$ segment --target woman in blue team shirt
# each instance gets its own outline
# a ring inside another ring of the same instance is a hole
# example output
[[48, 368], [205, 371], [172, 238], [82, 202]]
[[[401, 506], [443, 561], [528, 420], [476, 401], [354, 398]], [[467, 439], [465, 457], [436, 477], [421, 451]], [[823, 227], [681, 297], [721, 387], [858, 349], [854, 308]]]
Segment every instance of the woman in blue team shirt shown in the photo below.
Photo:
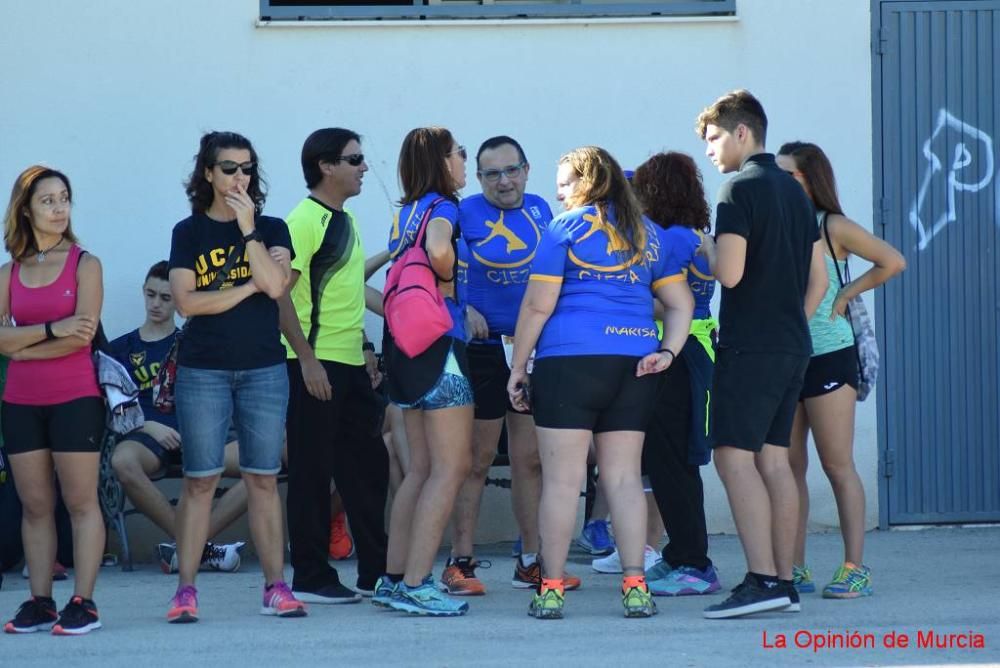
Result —
[[[823, 591], [824, 598], [855, 598], [872, 594], [870, 569], [863, 564], [865, 493], [853, 459], [854, 419], [858, 382], [858, 362], [852, 326], [844, 316], [848, 302], [855, 297], [884, 283], [905, 268], [905, 260], [898, 251], [844, 216], [838, 199], [832, 166], [822, 149], [812, 143], [792, 142], [780, 146], [776, 163], [799, 182], [816, 206], [822, 234], [826, 248], [825, 260], [829, 278], [827, 292], [809, 324], [813, 348], [792, 430], [790, 461], [799, 491], [800, 508], [792, 579], [800, 592], [814, 592], [815, 586], [805, 562], [805, 544], [809, 507], [809, 495], [806, 481], [808, 431], [812, 431], [818, 454], [834, 492], [844, 541], [844, 561]], [[875, 265], [853, 281], [846, 281], [847, 261], [851, 253]], [[842, 276], [847, 285], [840, 286]]]
[[[552, 222], [542, 237], [517, 322], [509, 392], [514, 408], [534, 408], [543, 476], [539, 522], [542, 539], [542, 583], [528, 610], [536, 618], [562, 617], [565, 563], [575, 524], [577, 499], [584, 482], [589, 444], [595, 440], [601, 483], [609, 499], [624, 572], [622, 591], [626, 617], [648, 617], [657, 611], [643, 577], [646, 512], [640, 473], [641, 450], [656, 388], [656, 374], [668, 369], [687, 338], [693, 306], [691, 294], [657, 229], [645, 219], [618, 163], [601, 147], [581, 147], [561, 157], [557, 175], [558, 198], [568, 210]], [[659, 335], [654, 320], [653, 293], [665, 306], [663, 337]], [[538, 344], [530, 386], [525, 363]]]
[[458, 290], [459, 239], [457, 193], [465, 184], [466, 152], [443, 127], [414, 128], [404, 139], [399, 158], [399, 177], [403, 189], [402, 206], [392, 228], [389, 241], [390, 255], [394, 260], [413, 245], [423, 218], [430, 207], [424, 246], [453, 320], [453, 328], [414, 359], [398, 350], [387, 327], [383, 335], [389, 400], [403, 408], [405, 430], [410, 449], [410, 465], [392, 505], [386, 575], [377, 582], [373, 603], [417, 614], [439, 616], [462, 615], [469, 607], [436, 590], [431, 571], [457, 492], [470, 469], [473, 416], [473, 396], [467, 368], [464, 297]]
[[707, 421], [715, 353], [713, 346], [718, 323], [711, 315], [710, 304], [715, 288], [715, 281], [706, 258], [696, 254], [710, 228], [710, 217], [699, 171], [691, 157], [682, 153], [668, 152], [654, 155], [636, 170], [632, 184], [647, 216], [660, 227], [694, 296], [695, 305], [690, 334], [676, 360], [662, 378], [655, 403], [656, 407], [647, 430], [643, 459], [670, 541], [662, 552], [663, 560], [647, 572], [648, 584], [653, 595], [692, 595], [712, 593], [721, 589], [717, 574], [709, 557], [703, 486], [699, 467], [710, 461]]

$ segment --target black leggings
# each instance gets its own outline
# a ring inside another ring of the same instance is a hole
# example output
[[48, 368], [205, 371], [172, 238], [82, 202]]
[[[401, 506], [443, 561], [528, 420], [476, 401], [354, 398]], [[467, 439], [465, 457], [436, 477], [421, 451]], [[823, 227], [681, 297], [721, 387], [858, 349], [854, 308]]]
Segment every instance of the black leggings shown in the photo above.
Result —
[[663, 560], [673, 568], [688, 566], [703, 570], [713, 564], [707, 555], [708, 543], [704, 504], [704, 492], [699, 466], [688, 464], [691, 411], [691, 392], [689, 371], [682, 353], [671, 365], [660, 379], [652, 416], [647, 429], [643, 450], [643, 468], [649, 480], [670, 541], [662, 551]]

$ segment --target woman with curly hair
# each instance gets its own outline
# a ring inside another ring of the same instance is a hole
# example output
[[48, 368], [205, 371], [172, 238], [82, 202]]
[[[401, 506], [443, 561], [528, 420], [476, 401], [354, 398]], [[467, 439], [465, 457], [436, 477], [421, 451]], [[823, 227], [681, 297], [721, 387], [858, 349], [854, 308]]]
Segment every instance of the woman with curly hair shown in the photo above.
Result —
[[710, 230], [709, 210], [703, 188], [701, 174], [690, 156], [676, 152], [664, 152], [652, 156], [636, 170], [632, 184], [647, 217], [662, 228], [694, 298], [695, 304], [690, 333], [677, 358], [660, 380], [653, 415], [647, 429], [643, 453], [644, 468], [649, 478], [669, 539], [662, 553], [663, 559], [646, 573], [652, 594], [670, 596], [708, 594], [720, 590], [718, 575], [707, 553], [708, 545], [701, 466], [709, 462], [708, 420], [711, 381], [715, 356], [714, 343], [718, 324], [711, 314], [711, 302], [716, 283], [706, 258], [697, 253], [703, 238]]
[[[647, 513], [640, 472], [644, 433], [652, 411], [658, 373], [668, 370], [688, 335], [693, 301], [679, 269], [670, 267], [672, 251], [657, 228], [642, 218], [642, 211], [618, 163], [603, 149], [593, 146], [576, 149], [560, 158], [557, 176], [558, 198], [566, 209], [543, 233], [519, 313], [514, 340], [514, 356], [508, 388], [514, 409], [534, 409], [542, 471], [542, 494], [539, 513], [543, 581], [530, 603], [529, 614], [541, 619], [562, 617], [565, 585], [564, 567], [576, 520], [576, 502], [584, 482], [589, 446], [595, 442], [601, 485], [608, 497], [622, 565], [622, 600], [626, 617], [649, 617], [657, 611], [644, 579], [644, 550]], [[654, 296], [665, 306], [663, 333], [658, 332], [654, 319]], [[530, 382], [526, 369], [529, 353], [537, 347]]]
[[[844, 560], [822, 592], [823, 598], [855, 598], [872, 594], [871, 571], [863, 563], [865, 492], [855, 467], [853, 453], [855, 407], [857, 399], [858, 363], [852, 327], [848, 319], [847, 306], [850, 300], [883, 284], [905, 268], [905, 260], [898, 251], [845, 216], [839, 202], [832, 165], [820, 147], [807, 142], [790, 142], [781, 146], [776, 158], [777, 165], [795, 178], [815, 204], [820, 233], [826, 247], [825, 260], [829, 277], [828, 288], [818, 309], [809, 321], [813, 349], [794, 419], [789, 457], [799, 492], [800, 507], [793, 566], [793, 583], [800, 592], [815, 592], [815, 585], [805, 562], [805, 546], [809, 501], [806, 473], [808, 464], [807, 437], [811, 429], [823, 468], [832, 486], [837, 506], [844, 545]], [[847, 281], [848, 258], [853, 254], [875, 265], [854, 280]]]
[[170, 623], [196, 622], [199, 614], [195, 579], [208, 536], [211, 505], [224, 464], [225, 445], [230, 422], [236, 427], [241, 475], [247, 487], [249, 524], [265, 579], [261, 614], [288, 617], [305, 616], [305, 606], [294, 597], [283, 576], [284, 540], [281, 503], [275, 481], [280, 469], [289, 387], [284, 347], [280, 341], [277, 299], [282, 296], [290, 280], [291, 240], [283, 220], [262, 215], [265, 198], [258, 157], [249, 140], [233, 132], [211, 132], [203, 136], [186, 189], [192, 214], [174, 226], [169, 264], [170, 288], [178, 311], [189, 319], [177, 353], [176, 408], [183, 455], [184, 479], [177, 515], [178, 588], [166, 616]]

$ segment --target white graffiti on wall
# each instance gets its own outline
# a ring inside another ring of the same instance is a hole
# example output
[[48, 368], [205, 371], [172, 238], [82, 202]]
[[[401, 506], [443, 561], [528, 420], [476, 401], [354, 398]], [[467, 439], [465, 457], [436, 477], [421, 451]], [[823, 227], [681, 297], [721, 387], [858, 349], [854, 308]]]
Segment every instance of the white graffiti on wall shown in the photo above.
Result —
[[[994, 176], [993, 140], [989, 135], [957, 118], [946, 109], [942, 108], [931, 136], [924, 142], [923, 153], [928, 163], [918, 194], [909, 214], [910, 222], [918, 236], [918, 248], [923, 251], [938, 233], [957, 218], [956, 209], [956, 195], [961, 192], [977, 192], [987, 187]], [[935, 218], [932, 212], [924, 211], [927, 200], [933, 188], [945, 187], [946, 208]], [[983, 144], [975, 154], [981, 158], [973, 164], [974, 147], [976, 142]], [[938, 173], [946, 171], [945, 181], [935, 177]], [[960, 133], [957, 138], [952, 139], [954, 132]], [[945, 162], [950, 157], [950, 163]]]

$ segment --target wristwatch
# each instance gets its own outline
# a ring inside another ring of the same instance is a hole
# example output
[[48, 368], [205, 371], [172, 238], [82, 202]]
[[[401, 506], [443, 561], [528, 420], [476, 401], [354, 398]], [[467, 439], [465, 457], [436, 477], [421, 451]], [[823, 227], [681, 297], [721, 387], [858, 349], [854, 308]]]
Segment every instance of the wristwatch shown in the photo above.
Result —
[[260, 235], [258, 231], [255, 229], [247, 234], [243, 236], [244, 243], [248, 243], [252, 241], [257, 241], [263, 243]]
[[363, 351], [369, 351], [374, 352], [375, 348], [374, 343], [373, 343], [369, 341], [366, 341], [362, 343], [362, 347], [361, 347]]

